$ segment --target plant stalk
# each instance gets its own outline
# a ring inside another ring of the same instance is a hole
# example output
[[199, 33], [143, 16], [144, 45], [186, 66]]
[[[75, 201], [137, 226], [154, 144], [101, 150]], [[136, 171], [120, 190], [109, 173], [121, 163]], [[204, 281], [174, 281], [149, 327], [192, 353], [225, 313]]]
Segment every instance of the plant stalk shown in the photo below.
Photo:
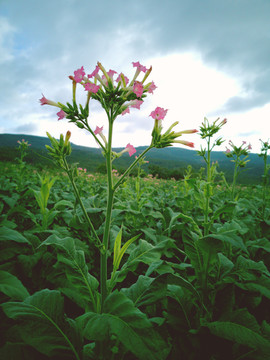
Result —
[[105, 226], [103, 238], [103, 243], [104, 253], [100, 253], [100, 280], [101, 302], [101, 313], [103, 312], [103, 308], [105, 300], [107, 296], [107, 253], [109, 245], [109, 240], [111, 221], [111, 217], [113, 204], [114, 194], [115, 189], [113, 188], [112, 167], [112, 144], [113, 122], [113, 117], [111, 113], [108, 116], [109, 124], [108, 141], [108, 145], [106, 153], [107, 178], [107, 206], [106, 213]]
[[[91, 221], [87, 213], [82, 201], [78, 190], [72, 175], [71, 171], [65, 158], [63, 158], [65, 169], [68, 175], [70, 180], [76, 197], [79, 203], [84, 215], [85, 219], [92, 231], [96, 239], [96, 245], [100, 248], [102, 249], [102, 244], [99, 238]], [[93, 245], [92, 244], [89, 240], [89, 245]]]

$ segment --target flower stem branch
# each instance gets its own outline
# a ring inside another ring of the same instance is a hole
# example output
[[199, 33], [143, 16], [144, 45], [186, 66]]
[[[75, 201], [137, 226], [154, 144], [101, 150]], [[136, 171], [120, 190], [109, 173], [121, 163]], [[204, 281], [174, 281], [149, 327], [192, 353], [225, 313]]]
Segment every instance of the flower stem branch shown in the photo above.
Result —
[[[76, 197], [79, 203], [87, 223], [91, 229], [94, 235], [96, 240], [95, 243], [101, 252], [101, 253], [104, 252], [104, 248], [103, 245], [100, 240], [89, 217], [82, 201], [78, 190], [73, 177], [72, 172], [65, 158], [63, 158], [64, 165], [64, 169], [67, 173], [71, 183]], [[89, 240], [89, 245], [93, 245], [92, 244]]]
[[137, 158], [126, 170], [122, 175], [120, 179], [118, 181], [114, 186], [114, 190], [116, 190], [123, 182], [128, 173], [129, 173], [138, 162], [148, 151], [154, 147], [155, 146], [151, 145], [141, 153]]

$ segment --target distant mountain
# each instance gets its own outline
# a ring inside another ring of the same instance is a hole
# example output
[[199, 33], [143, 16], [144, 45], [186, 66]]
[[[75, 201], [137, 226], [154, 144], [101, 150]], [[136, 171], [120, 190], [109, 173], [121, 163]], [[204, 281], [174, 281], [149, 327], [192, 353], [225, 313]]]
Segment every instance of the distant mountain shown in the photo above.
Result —
[[[34, 164], [40, 164], [51, 165], [45, 145], [50, 145], [49, 139], [45, 137], [36, 136], [21, 134], [0, 134], [0, 161], [13, 161], [19, 154], [17, 149], [18, 147], [17, 141], [23, 139], [29, 142], [31, 146], [29, 153], [26, 160]], [[191, 150], [183, 148], [170, 147], [162, 149], [152, 149], [147, 153], [146, 158], [149, 162], [148, 166], [154, 166], [170, 170], [175, 169], [186, 169], [189, 164], [197, 171], [202, 167], [205, 167], [205, 163], [195, 150]], [[72, 144], [72, 153], [69, 158], [71, 162], [76, 162], [80, 166], [93, 172], [100, 168], [105, 163], [104, 158], [99, 148], [93, 148]], [[263, 160], [256, 154], [249, 154], [249, 163], [239, 177], [239, 182], [244, 184], [261, 182], [261, 178], [263, 171]], [[219, 165], [219, 171], [223, 171], [229, 181], [231, 181], [234, 164], [227, 158], [223, 152], [212, 151], [212, 161], [218, 161]], [[128, 154], [125, 154], [114, 162], [114, 166], [119, 169], [127, 167], [132, 161]], [[146, 149], [146, 146], [137, 147], [137, 155]], [[115, 151], [120, 151], [124, 148], [116, 148]]]

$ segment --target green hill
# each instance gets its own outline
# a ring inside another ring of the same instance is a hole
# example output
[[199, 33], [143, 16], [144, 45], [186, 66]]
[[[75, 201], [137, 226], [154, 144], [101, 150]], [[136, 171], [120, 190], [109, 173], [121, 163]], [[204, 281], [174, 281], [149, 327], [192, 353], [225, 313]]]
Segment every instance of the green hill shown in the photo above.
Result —
[[[145, 166], [147, 172], [152, 167], [169, 171], [173, 174], [173, 170], [183, 172], [190, 164], [197, 172], [201, 167], [205, 167], [203, 159], [198, 155], [196, 151], [183, 148], [170, 147], [163, 149], [153, 149], [147, 154], [146, 158], [149, 162], [148, 166]], [[49, 139], [44, 137], [21, 134], [0, 134], [0, 161], [14, 161], [19, 154], [17, 141], [23, 139], [29, 142], [31, 145], [29, 153], [26, 158], [27, 162], [32, 163], [40, 167], [53, 165], [48, 157], [45, 145], [50, 143]], [[105, 164], [104, 158], [99, 148], [91, 148], [72, 144], [72, 153], [69, 158], [70, 162], [75, 162], [92, 173], [102, 168], [102, 164]], [[239, 175], [239, 182], [244, 184], [255, 183], [260, 183], [263, 170], [263, 160], [256, 154], [249, 154], [250, 161], [244, 171]], [[223, 152], [214, 151], [212, 154], [212, 161], [218, 161], [219, 165], [219, 170], [224, 172], [229, 182], [232, 178], [233, 166], [234, 164], [227, 158]], [[114, 167], [118, 169], [125, 168], [133, 161], [127, 153], [120, 158], [114, 161]], [[141, 153], [146, 148], [146, 146], [137, 147], [137, 155]], [[118, 148], [114, 151], [120, 151], [124, 148]]]

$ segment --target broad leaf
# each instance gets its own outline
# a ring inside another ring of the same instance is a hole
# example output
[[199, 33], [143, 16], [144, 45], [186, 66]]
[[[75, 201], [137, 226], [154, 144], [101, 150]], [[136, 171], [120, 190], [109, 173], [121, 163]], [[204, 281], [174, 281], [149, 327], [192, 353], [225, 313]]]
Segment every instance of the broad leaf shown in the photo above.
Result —
[[23, 243], [30, 244], [30, 243], [25, 237], [15, 230], [5, 227], [1, 227], [0, 236], [0, 241], [13, 241], [19, 243]]
[[[21, 336], [25, 343], [35, 348], [40, 352], [49, 356], [61, 355], [66, 357], [70, 354], [75, 359], [80, 360], [76, 347], [81, 345], [81, 343], [74, 326], [71, 322], [67, 322], [64, 317], [63, 300], [59, 291], [44, 289], [25, 299], [24, 302], [9, 302], [2, 305], [4, 311], [8, 317], [19, 321], [18, 328]], [[72, 343], [71, 339], [76, 339], [78, 343]]]
[[162, 277], [152, 278], [146, 276], [140, 275], [136, 283], [129, 288], [121, 289], [121, 293], [122, 292], [133, 301], [134, 305], [138, 307], [148, 305], [155, 303], [161, 299], [165, 299], [167, 287], [166, 278]]
[[45, 246], [54, 246], [57, 250], [58, 268], [66, 276], [66, 281], [62, 278], [59, 285], [62, 291], [80, 306], [87, 310], [96, 309], [97, 303], [97, 295], [98, 281], [88, 272], [88, 268], [85, 261], [84, 251], [76, 249], [74, 239], [69, 237], [64, 238], [60, 238], [55, 235], [52, 235], [40, 245]]
[[24, 300], [27, 296], [28, 298], [29, 294], [27, 290], [23, 285], [19, 279], [15, 276], [9, 273], [4, 271], [0, 271], [0, 292], [2, 292], [14, 300]]
[[117, 336], [118, 340], [139, 359], [156, 360], [165, 360], [168, 353], [168, 348], [166, 344], [152, 326], [146, 315], [136, 308], [131, 300], [122, 293], [116, 292], [109, 295], [104, 304], [104, 312], [100, 314], [89, 312], [77, 318], [78, 324], [83, 330], [83, 334], [88, 340], [97, 341], [101, 341], [107, 339], [109, 335], [113, 334]]
[[264, 353], [270, 353], [270, 342], [261, 335], [254, 331], [242, 325], [231, 322], [227, 322], [215, 321], [217, 322], [208, 323], [207, 326], [210, 330], [212, 334], [221, 337], [239, 344], [247, 346], [260, 351]]

